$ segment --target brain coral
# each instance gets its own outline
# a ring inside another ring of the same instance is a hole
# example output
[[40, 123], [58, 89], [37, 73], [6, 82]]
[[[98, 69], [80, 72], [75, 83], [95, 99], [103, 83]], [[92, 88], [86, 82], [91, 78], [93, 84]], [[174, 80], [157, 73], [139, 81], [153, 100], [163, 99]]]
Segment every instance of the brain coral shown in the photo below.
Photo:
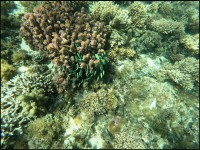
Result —
[[82, 83], [83, 79], [87, 79], [95, 76], [102, 77], [104, 74], [103, 67], [106, 62], [106, 56], [105, 51], [103, 48], [105, 44], [106, 40], [106, 30], [104, 27], [104, 23], [97, 21], [95, 23], [91, 15], [85, 13], [85, 9], [82, 7], [80, 12], [76, 11], [76, 13], [71, 6], [70, 8], [68, 2], [49, 2], [51, 3], [40, 5], [34, 9], [33, 13], [29, 13], [25, 14], [23, 22], [20, 33], [24, 38], [27, 43], [33, 48], [46, 51], [48, 55], [52, 60], [53, 63], [62, 66], [62, 68], [66, 73], [70, 85], [71, 84]]

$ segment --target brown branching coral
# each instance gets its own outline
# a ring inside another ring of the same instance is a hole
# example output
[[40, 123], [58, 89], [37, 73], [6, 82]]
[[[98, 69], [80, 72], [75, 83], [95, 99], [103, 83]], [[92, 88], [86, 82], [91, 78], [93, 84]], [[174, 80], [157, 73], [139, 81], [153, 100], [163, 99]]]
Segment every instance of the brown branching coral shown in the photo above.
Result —
[[[85, 13], [85, 9], [82, 7], [80, 12], [74, 11], [73, 7], [69, 7], [69, 2], [49, 2], [48, 4], [44, 4], [34, 9], [33, 13], [27, 13], [24, 17], [24, 21], [21, 28], [21, 34], [24, 38], [27, 43], [33, 48], [47, 51], [49, 58], [51, 58], [54, 64], [62, 66], [72, 80], [71, 83], [77, 82], [82, 83], [81, 77], [86, 76], [87, 78], [89, 73], [101, 72], [102, 74], [103, 66], [101, 65], [105, 64], [105, 60], [103, 58], [105, 54], [103, 48], [105, 45], [106, 39], [106, 30], [104, 27], [104, 23], [97, 21], [95, 23], [91, 15]], [[75, 80], [72, 79], [75, 78]]]

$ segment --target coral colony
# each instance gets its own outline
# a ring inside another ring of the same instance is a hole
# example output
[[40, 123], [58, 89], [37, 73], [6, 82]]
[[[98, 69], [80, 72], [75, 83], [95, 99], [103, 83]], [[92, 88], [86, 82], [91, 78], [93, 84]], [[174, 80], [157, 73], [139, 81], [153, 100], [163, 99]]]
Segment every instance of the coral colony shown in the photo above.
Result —
[[2, 1], [1, 6], [1, 149], [8, 149], [199, 149], [199, 1], [167, 1], [93, 1]]

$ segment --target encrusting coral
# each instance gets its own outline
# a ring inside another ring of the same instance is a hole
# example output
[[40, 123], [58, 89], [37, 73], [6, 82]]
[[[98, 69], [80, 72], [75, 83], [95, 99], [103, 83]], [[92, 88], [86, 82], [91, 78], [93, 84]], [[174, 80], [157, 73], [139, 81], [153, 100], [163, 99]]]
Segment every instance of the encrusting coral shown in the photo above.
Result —
[[69, 3], [67, 2], [49, 2], [48, 4], [44, 4], [39, 6], [34, 9], [33, 13], [25, 14], [23, 23], [21, 29], [20, 33], [24, 38], [27, 43], [33, 48], [46, 51], [54, 64], [60, 65], [62, 69], [67, 77], [68, 85], [78, 86], [85, 80], [91, 79], [93, 76], [97, 76], [97, 78], [102, 78], [104, 74], [104, 66], [107, 62], [106, 52], [103, 48], [105, 44], [106, 40], [106, 30], [104, 27], [104, 23], [97, 21], [95, 23], [91, 15], [85, 13], [84, 7], [82, 7], [80, 12], [76, 11], [75, 13], [72, 7], [68, 7]]

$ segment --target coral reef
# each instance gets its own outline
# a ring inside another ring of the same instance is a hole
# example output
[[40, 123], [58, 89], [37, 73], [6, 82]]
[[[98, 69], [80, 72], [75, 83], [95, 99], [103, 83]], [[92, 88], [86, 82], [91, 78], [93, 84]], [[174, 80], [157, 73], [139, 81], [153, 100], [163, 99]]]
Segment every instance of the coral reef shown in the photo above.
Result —
[[175, 64], [173, 65], [170, 64], [165, 66], [161, 71], [161, 74], [166, 78], [170, 79], [179, 85], [186, 90], [190, 90], [188, 91], [195, 89], [195, 85], [198, 86], [199, 86], [199, 60], [196, 59], [192, 57], [188, 57], [180, 61], [175, 62]]
[[4, 84], [2, 84], [1, 105], [3, 106], [1, 109], [3, 115], [1, 116], [2, 122], [2, 142], [3, 147], [7, 147], [11, 146], [14, 142], [11, 141], [16, 138], [21, 134], [23, 133], [23, 129], [28, 121], [47, 112], [47, 110], [50, 106], [50, 100], [51, 100], [49, 96], [56, 93], [55, 92], [53, 83], [51, 80], [52, 78], [50, 74], [43, 72], [43, 74], [31, 73], [33, 74], [28, 74], [28, 72], [24, 72], [24, 73], [16, 75], [15, 77]]
[[19, 46], [20, 40], [21, 39], [19, 35], [19, 31], [21, 20], [21, 16], [18, 16], [13, 14], [13, 9], [14, 11], [16, 7], [15, 2], [11, 1], [2, 1], [1, 4], [1, 58], [5, 59], [6, 60], [10, 63], [11, 61], [11, 57], [12, 51], [16, 50]]
[[171, 1], [133, 1], [117, 2], [113, 1], [101, 2], [78, 1], [12, 2], [5, 1], [1, 3], [1, 54], [2, 58], [1, 63], [1, 145], [3, 149], [186, 149], [199, 149], [199, 144], [199, 20], [199, 2]]
[[24, 95], [20, 95], [15, 99], [19, 99], [17, 100], [21, 101], [21, 105], [23, 109], [21, 113], [23, 114], [29, 112], [30, 115], [33, 116], [40, 116], [46, 113], [47, 111], [47, 107], [49, 104], [48, 105], [49, 99], [49, 97], [45, 95], [45, 93], [44, 89], [40, 89], [34, 88], [30, 93], [22, 94]]
[[129, 48], [121, 47], [123, 48], [113, 48], [108, 51], [108, 58], [113, 61], [116, 62], [118, 60], [128, 58], [133, 58], [136, 53], [133, 49]]
[[96, 92], [97, 93], [93, 92], [89, 93], [80, 101], [79, 106], [81, 111], [85, 111], [93, 114], [94, 112], [97, 115], [105, 114], [107, 112], [116, 108], [117, 104], [117, 100], [115, 96], [112, 91], [113, 90], [109, 90], [107, 91], [103, 89], [101, 89]]
[[101, 79], [104, 74], [104, 66], [107, 62], [105, 50], [103, 48], [105, 44], [106, 30], [103, 23], [99, 22], [94, 22], [91, 15], [85, 14], [83, 6], [80, 12], [74, 12], [72, 7], [67, 7], [69, 3], [67, 2], [52, 2], [52, 3], [40, 5], [34, 9], [34, 13], [30, 14], [25, 14], [20, 34], [24, 37], [26, 42], [33, 48], [47, 51], [49, 56], [54, 64], [60, 65], [64, 71], [68, 79], [68, 84], [73, 87], [82, 83], [84, 79], [90, 79], [94, 76], [98, 76], [96, 77]]

